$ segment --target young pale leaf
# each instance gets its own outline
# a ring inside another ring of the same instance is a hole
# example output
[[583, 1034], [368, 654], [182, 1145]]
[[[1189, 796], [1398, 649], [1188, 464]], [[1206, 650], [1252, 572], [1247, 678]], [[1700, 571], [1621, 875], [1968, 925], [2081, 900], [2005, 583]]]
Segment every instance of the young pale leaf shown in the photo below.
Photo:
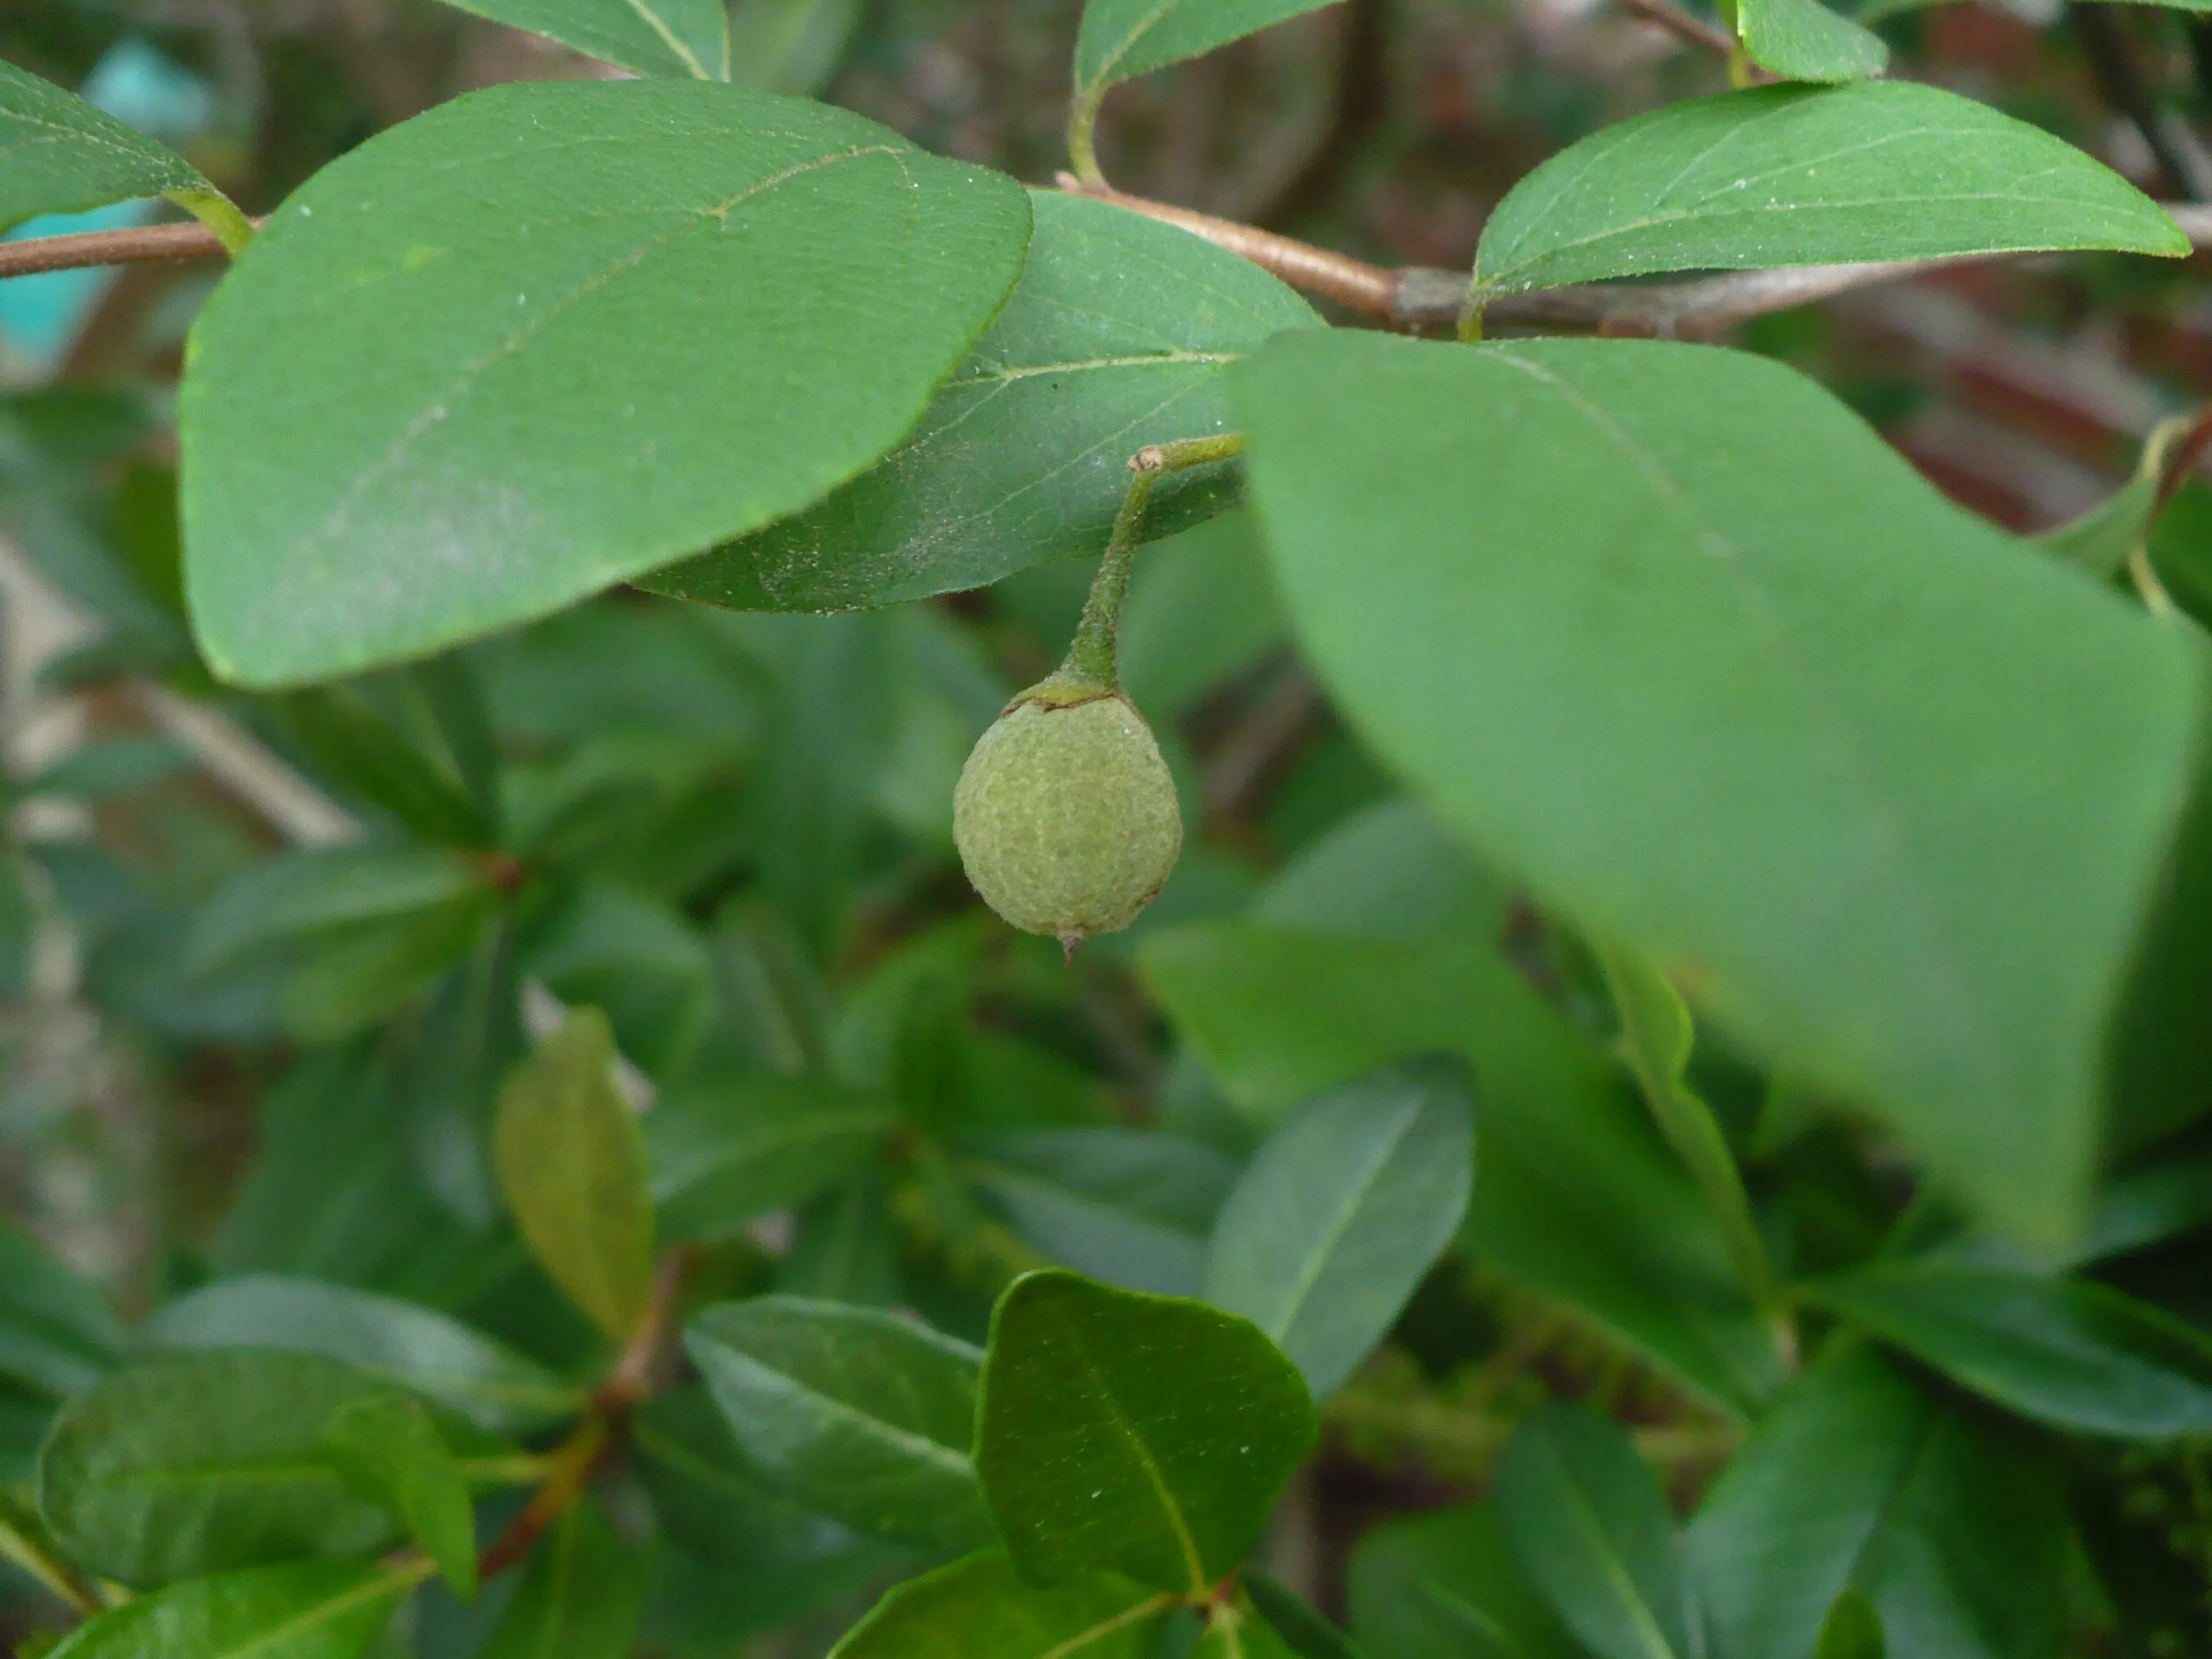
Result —
[[1173, 1598], [1107, 1572], [1087, 1573], [1048, 1589], [1024, 1583], [1004, 1553], [994, 1551], [972, 1556], [894, 1589], [834, 1650], [830, 1659], [1146, 1659]]
[[339, 1559], [364, 1556], [392, 1542], [394, 1528], [383, 1507], [356, 1494], [330, 1461], [322, 1441], [323, 1426], [339, 1407], [385, 1391], [385, 1386], [337, 1362], [307, 1354], [242, 1352], [170, 1355], [121, 1371], [63, 1410], [40, 1456], [39, 1485], [40, 1511], [58, 1539], [85, 1569], [136, 1588], [151, 1588], [210, 1572], [302, 1557]]
[[996, 1202], [1018, 1235], [1065, 1266], [1109, 1283], [1159, 1294], [1199, 1295], [1205, 1271], [1207, 1235], [1237, 1177], [1237, 1167], [1226, 1156], [1199, 1142], [1156, 1132], [1099, 1128], [1027, 1132], [994, 1138], [961, 1162], [962, 1170]]
[[1485, 1098], [1480, 1166], [1464, 1231], [1468, 1247], [1487, 1262], [1573, 1307], [1729, 1413], [1747, 1415], [1784, 1380], [1772, 1340], [1746, 1296], [1712, 1212], [1592, 1045], [1499, 955], [1487, 936], [1375, 941], [1239, 924], [1199, 924], [1155, 936], [1143, 951], [1143, 965], [1158, 995], [1236, 1104], [1266, 1123], [1279, 1121], [1300, 1100], [1407, 1055], [1443, 1048], [1466, 1056]]
[[636, 1553], [594, 1503], [587, 1500], [574, 1504], [539, 1545], [498, 1622], [477, 1653], [477, 1659], [629, 1659], [636, 1646], [645, 1595], [644, 1573]]
[[234, 210], [197, 169], [158, 143], [83, 100], [0, 59], [0, 234], [39, 215], [84, 211], [131, 198], [163, 195], [197, 213], [219, 216], [228, 208], [226, 228], [251, 235]]
[[726, 12], [720, 0], [447, 0], [463, 10], [546, 37], [603, 61], [647, 76], [726, 81], [731, 80], [730, 44]]
[[75, 1395], [90, 1388], [112, 1368], [125, 1342], [122, 1326], [106, 1295], [94, 1284], [13, 1228], [0, 1224], [0, 1376], [57, 1397]]
[[380, 1504], [399, 1520], [448, 1584], [465, 1601], [474, 1601], [479, 1582], [473, 1503], [460, 1469], [425, 1407], [403, 1395], [389, 1394], [356, 1399], [337, 1408], [324, 1425], [322, 1443], [333, 1464], [356, 1491]]
[[1017, 1568], [1033, 1583], [1060, 1583], [1097, 1568], [1125, 1573], [1149, 1585], [1200, 1596], [1240, 1562], [1261, 1534], [1285, 1482], [1313, 1447], [1317, 1424], [1310, 1396], [1290, 1361], [1250, 1322], [1193, 1302], [1117, 1291], [1057, 1271], [1026, 1274], [1006, 1291], [994, 1312], [976, 1422], [975, 1461], [988, 1508]]
[[411, 1575], [371, 1565], [307, 1563], [252, 1568], [191, 1580], [129, 1602], [93, 1619], [47, 1655], [52, 1659], [359, 1659], [417, 1581]]
[[628, 1340], [646, 1311], [651, 1291], [654, 1219], [637, 1118], [617, 1086], [613, 1072], [617, 1052], [605, 1017], [595, 1009], [578, 1010], [510, 1076], [501, 1092], [495, 1131], [495, 1153], [501, 1184], [519, 1229], [553, 1280], [615, 1341]]
[[1252, 1320], [1298, 1365], [1314, 1397], [1323, 1400], [1346, 1380], [1389, 1328], [1426, 1272], [1459, 1231], [1474, 1175], [1474, 1079], [1457, 1056], [1431, 1056], [1389, 1066], [1308, 1103], [1268, 1139], [1231, 1194], [1214, 1231], [1203, 1293], [1208, 1302]]
[[1813, 1659], [1887, 1659], [1887, 1640], [1879, 1613], [1865, 1594], [1854, 1586], [1844, 1589], [1832, 1606], [1821, 1630]]
[[527, 619], [806, 507], [876, 461], [903, 436], [997, 312], [1019, 273], [1030, 229], [1028, 198], [1010, 179], [927, 156], [892, 132], [842, 111], [716, 84], [642, 81], [522, 83], [466, 95], [380, 135], [320, 173], [289, 200], [197, 321], [183, 398], [183, 505], [190, 608], [207, 659], [228, 678], [261, 687], [297, 683], [409, 657]]
[[410, 847], [342, 847], [294, 852], [252, 866], [222, 890], [197, 916], [186, 949], [186, 963], [195, 974], [216, 974], [268, 949], [295, 942], [303, 936], [447, 906], [486, 890], [481, 870], [453, 853]]
[[2197, 746], [2203, 665], [2185, 638], [1951, 506], [1828, 393], [1783, 366], [1742, 354], [1665, 343], [1553, 340], [1474, 350], [1345, 334], [1280, 340], [1238, 372], [1257, 502], [1294, 621], [1319, 672], [1381, 750], [1475, 842], [1595, 934], [1628, 942], [1694, 989], [1699, 1004], [1807, 1081], [1884, 1112], [2010, 1231], [2057, 1242], [2078, 1225], [2095, 1153], [2105, 1026], [2160, 871]]
[[1737, 0], [1738, 27], [1746, 51], [1754, 63], [1786, 80], [1809, 82], [1845, 82], [1880, 75], [1888, 63], [1888, 49], [1881, 38], [1862, 24], [1832, 9], [1820, 0]]
[[819, 1082], [748, 1078], [738, 1082], [675, 1091], [647, 1118], [642, 1131], [662, 1227], [672, 1240], [727, 1236], [769, 1212], [801, 1203], [872, 1158], [900, 1121], [897, 1109], [889, 1101]]
[[907, 1318], [868, 1308], [775, 1296], [710, 1308], [690, 1322], [685, 1342], [750, 1463], [793, 1501], [872, 1535], [954, 1548], [974, 1547], [990, 1535], [970, 1460], [979, 1352]]
[[1688, 1547], [1717, 1651], [1729, 1659], [1812, 1655], [1839, 1596], [1854, 1587], [1870, 1601], [1896, 1654], [1998, 1659], [2059, 1653], [2066, 1620], [2070, 1524], [2049, 1457], [2014, 1428], [1940, 1401], [1863, 1347], [1844, 1346], [1820, 1360], [1777, 1407], [1723, 1475], [1689, 1528]]
[[[1005, 310], [901, 449], [813, 508], [734, 544], [653, 574], [641, 585], [687, 599], [747, 610], [813, 611], [874, 605], [987, 586], [1034, 563], [1102, 550], [1129, 488], [1128, 458], [1146, 445], [1219, 433], [1229, 425], [1224, 368], [1283, 330], [1320, 326], [1312, 308], [1275, 277], [1186, 232], [1109, 204], [1054, 191], [1032, 191], [1036, 232], [1021, 282]], [[1224, 464], [1163, 479], [1146, 515], [1146, 537], [1167, 536], [1223, 510], [1237, 499], [1233, 469]]]
[[1944, 1372], [1960, 1384], [2021, 1414], [2075, 1432], [2161, 1440], [2212, 1430], [2212, 1337], [2149, 1304], [2094, 1282], [2051, 1279], [1995, 1266], [1935, 1259], [1879, 1266], [1820, 1283], [1813, 1291], [1821, 1305]]
[[2058, 138], [1953, 93], [1905, 82], [1865, 82], [1835, 88], [1763, 87], [1677, 103], [1602, 131], [1553, 158], [1518, 184], [1486, 223], [1476, 264], [1478, 300], [1574, 283], [1688, 268], [1753, 269], [2049, 249], [2112, 249], [2183, 258], [2190, 241], [2160, 208], [2114, 173]]
[[1517, 1432], [1499, 1467], [1496, 1492], [1501, 1517], [1521, 1567], [1547, 1597], [1555, 1613], [1599, 1659], [1696, 1659], [1695, 1615], [1664, 1495], [1625, 1433], [1584, 1407], [1553, 1405], [1540, 1409]]
[[1473, 1504], [1383, 1525], [1362, 1540], [1351, 1563], [1349, 1590], [1352, 1632], [1370, 1652], [1393, 1659], [1589, 1659], [1517, 1563], [1493, 1504]]
[[1086, 0], [1075, 60], [1075, 78], [1079, 97], [1094, 94], [1116, 83], [1212, 51], [1243, 37], [1336, 3], [1333, 0]]

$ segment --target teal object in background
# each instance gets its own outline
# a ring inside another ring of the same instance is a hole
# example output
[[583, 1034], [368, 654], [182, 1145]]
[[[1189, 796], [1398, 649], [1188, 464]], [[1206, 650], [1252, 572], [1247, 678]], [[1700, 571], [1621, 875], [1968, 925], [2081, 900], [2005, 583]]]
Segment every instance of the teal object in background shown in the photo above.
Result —
[[[213, 124], [216, 108], [213, 90], [204, 79], [141, 40], [125, 40], [106, 52], [79, 90], [82, 96], [106, 112], [174, 146], [205, 135]], [[12, 380], [46, 379], [58, 367], [114, 276], [112, 270], [88, 270], [47, 273], [0, 282], [0, 368]], [[159, 204], [150, 199], [118, 204], [83, 214], [50, 216], [27, 222], [10, 234], [10, 239], [129, 228], [153, 222]]]

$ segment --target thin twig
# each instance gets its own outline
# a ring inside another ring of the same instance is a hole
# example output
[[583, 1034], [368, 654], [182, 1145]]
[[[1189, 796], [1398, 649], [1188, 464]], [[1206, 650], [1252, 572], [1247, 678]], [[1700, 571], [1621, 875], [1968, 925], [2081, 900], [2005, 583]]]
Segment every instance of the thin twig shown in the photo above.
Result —
[[[207, 226], [196, 221], [135, 228], [91, 232], [0, 242], [0, 278], [100, 266], [211, 259], [228, 257], [223, 244]], [[252, 221], [257, 228], [265, 221]]]
[[594, 1403], [601, 1411], [624, 1413], [651, 1396], [654, 1373], [677, 1316], [681, 1291], [691, 1258], [686, 1248], [678, 1245], [665, 1252], [656, 1273], [647, 1311], [622, 1353], [594, 1394]]
[[1698, 18], [1666, 0], [1620, 0], [1620, 3], [1645, 21], [1653, 23], [1689, 45], [1729, 59], [1737, 50], [1737, 42], [1726, 30]]

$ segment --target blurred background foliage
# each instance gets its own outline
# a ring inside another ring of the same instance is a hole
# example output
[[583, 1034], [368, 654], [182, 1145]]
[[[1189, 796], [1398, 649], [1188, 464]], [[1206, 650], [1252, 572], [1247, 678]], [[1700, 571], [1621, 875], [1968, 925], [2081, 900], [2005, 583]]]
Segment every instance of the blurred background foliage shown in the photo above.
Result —
[[[1164, 935], [1165, 974], [1230, 921], [1386, 952], [1455, 936], [1489, 938], [1565, 1023], [1609, 1043], [1609, 1007], [1593, 964], [1435, 830], [1337, 720], [1285, 642], [1256, 550], [1234, 515], [1146, 553], [1124, 631], [1128, 685], [1162, 735], [1194, 833], [1173, 884], [1133, 933], [1094, 943], [1073, 967], [980, 911], [952, 856], [951, 785], [1006, 696], [1057, 660], [1089, 585], [1083, 563], [1040, 568], [976, 596], [822, 619], [718, 613], [627, 592], [422, 666], [278, 698], [229, 695], [196, 664], [180, 614], [171, 404], [186, 329], [214, 272], [183, 264], [0, 283], [0, 592], [4, 592], [7, 842], [0, 871], [0, 1208], [136, 1317], [221, 1275], [295, 1273], [423, 1301], [562, 1366], [592, 1346], [501, 1218], [482, 1132], [496, 1079], [564, 1004], [604, 1006], [634, 1072], [671, 1231], [699, 1216], [698, 1300], [771, 1286], [911, 1307], [971, 1340], [1010, 1276], [1048, 1258], [1155, 1289], [1185, 1288], [1213, 1208], [1261, 1126], [1231, 1105], [1243, 1008], [1202, 1009], [1213, 1066], [1196, 1060], [1136, 959]], [[1723, 84], [1723, 69], [1602, 0], [1355, 0], [1118, 93], [1103, 143], [1118, 185], [1396, 264], [1466, 265], [1488, 208], [1539, 160], [1611, 119]], [[2212, 394], [2212, 307], [2197, 268], [2077, 258], [1970, 266], [1759, 322], [1737, 338], [1817, 374], [1960, 501], [2016, 528], [2058, 524], [2124, 479], [2152, 425]], [[420, 0], [9, 0], [0, 53], [165, 135], [255, 213], [371, 133], [473, 87], [603, 70], [556, 47]], [[1519, 1407], [1555, 1394], [1604, 1403], [1693, 1497], [1739, 1431], [1597, 1330], [1468, 1253], [1437, 1271], [1376, 1363], [1331, 1407], [1328, 1452], [1285, 1512], [1271, 1564], [1341, 1613], [1367, 1528], [1480, 1487]], [[941, 150], [1043, 182], [1058, 167], [1075, 0], [737, 0], [739, 77], [843, 103]], [[2212, 108], [2212, 33], [2180, 14], [2117, 7], [2069, 15], [2027, 1], [1899, 12], [1881, 25], [1908, 68], [2056, 130], [2163, 197], [2201, 195], [2212, 178], [2189, 124]], [[650, 1652], [816, 1651], [907, 1556], [772, 1507], [666, 1559]], [[1860, 1261], [1896, 1227], [1945, 1224], [1881, 1138], [1807, 1113], [1711, 1041], [1698, 1079], [1739, 1137], [1780, 1256], [1799, 1273]], [[0, 1480], [21, 1480], [56, 1396], [126, 1340], [78, 1285], [9, 1271], [0, 1299], [37, 1353], [0, 1357]], [[2198, 1632], [2211, 1504], [2198, 1462], [2150, 1455], [2095, 1471]], [[791, 1158], [769, 1174], [717, 1163], [713, 1115], [740, 1088], [793, 1127]], [[2116, 1282], [2199, 1319], [2212, 1307], [2186, 1229], [2112, 1267]], [[2212, 496], [2195, 496], [2166, 520], [2159, 560], [2183, 601], [2212, 603]], [[756, 1176], [776, 1206], [743, 1231], [718, 1228]], [[39, 1612], [27, 1581], [9, 1580], [19, 1626]], [[456, 1651], [463, 1633], [423, 1629], [422, 1652]], [[1238, 993], [1273, 1013], [1264, 974]]]

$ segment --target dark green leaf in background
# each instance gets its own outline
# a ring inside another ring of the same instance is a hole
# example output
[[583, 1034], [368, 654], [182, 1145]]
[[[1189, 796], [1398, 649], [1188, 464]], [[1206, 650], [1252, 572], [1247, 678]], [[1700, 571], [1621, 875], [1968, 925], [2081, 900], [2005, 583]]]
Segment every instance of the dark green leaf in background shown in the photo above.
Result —
[[495, 1158], [501, 1186], [520, 1231], [554, 1280], [615, 1341], [627, 1340], [646, 1310], [651, 1292], [654, 1219], [637, 1118], [615, 1083], [616, 1049], [605, 1016], [593, 1009], [578, 1010], [514, 1073], [501, 1091], [495, 1134]]
[[834, 1650], [834, 1659], [1148, 1659], [1152, 1639], [1171, 1598], [1108, 1573], [1088, 1573], [1048, 1589], [1024, 1583], [1004, 1554], [994, 1551], [962, 1560], [895, 1589]]
[[975, 1459], [992, 1516], [1023, 1577], [1040, 1584], [1061, 1583], [1094, 1568], [1121, 1571], [1155, 1587], [1203, 1595], [1256, 1543], [1285, 1481], [1311, 1449], [1317, 1431], [1311, 1401], [1293, 1366], [1252, 1324], [1196, 1303], [1113, 1290], [1063, 1272], [1026, 1274], [1006, 1292], [994, 1314], [977, 1421]]
[[13, 1228], [0, 1224], [0, 1375], [53, 1395], [81, 1393], [112, 1369], [125, 1341], [122, 1326], [106, 1295], [93, 1283]]
[[487, 890], [483, 874], [470, 861], [446, 851], [407, 847], [342, 847], [289, 853], [252, 866], [218, 893], [195, 919], [186, 960], [196, 973], [216, 973], [267, 949], [293, 943], [302, 936], [451, 905]]
[[902, 1301], [898, 1237], [884, 1181], [879, 1171], [869, 1170], [818, 1195], [796, 1210], [793, 1243], [777, 1276], [777, 1290], [800, 1297], [890, 1308]]
[[642, 1131], [662, 1227], [672, 1240], [727, 1235], [768, 1212], [803, 1202], [872, 1158], [899, 1121], [896, 1108], [886, 1100], [819, 1082], [749, 1078], [688, 1085], [666, 1097], [645, 1120]]
[[1347, 334], [1281, 340], [1239, 371], [1256, 500], [1291, 613], [1317, 667], [1370, 738], [1473, 840], [1591, 931], [1641, 949], [1719, 1018], [1808, 1082], [1886, 1112], [2010, 1230], [2056, 1242], [2079, 1225], [2096, 1147], [2104, 1030], [2193, 762], [2202, 665], [2182, 637], [1954, 508], [1814, 382], [1750, 355], [1660, 343], [1553, 340], [1474, 350]]
[[83, 211], [136, 198], [163, 195], [195, 211], [206, 211], [222, 200], [212, 184], [181, 157], [99, 108], [5, 61], [0, 61], [0, 233], [37, 216]]
[[383, 1391], [384, 1385], [339, 1363], [309, 1354], [236, 1352], [167, 1355], [118, 1373], [64, 1409], [40, 1457], [40, 1504], [45, 1520], [74, 1559], [91, 1571], [142, 1589], [210, 1572], [292, 1559], [363, 1556], [392, 1542], [395, 1528], [382, 1507], [355, 1494], [324, 1452], [323, 1428], [337, 1407]]
[[359, 1659], [416, 1581], [407, 1575], [376, 1565], [329, 1563], [258, 1567], [195, 1579], [136, 1600], [94, 1619], [48, 1656], [48, 1659]]
[[1079, 96], [1212, 51], [1241, 38], [1332, 3], [1335, 0], [1086, 0], [1077, 52], [1075, 75]]
[[1266, 1573], [1252, 1571], [1243, 1576], [1243, 1587], [1253, 1607], [1288, 1649], [1302, 1659], [1362, 1659], [1358, 1650], [1318, 1611], [1279, 1580]]
[[1027, 197], [1008, 179], [927, 156], [895, 134], [844, 112], [710, 83], [647, 81], [515, 84], [467, 95], [377, 136], [295, 191], [198, 319], [183, 398], [184, 521], [192, 617], [208, 660], [224, 676], [259, 687], [298, 683], [416, 655], [530, 618], [805, 507], [882, 457], [918, 419], [939, 381], [973, 347], [1018, 276], [1030, 223]]
[[1547, 1597], [1555, 1613], [1599, 1659], [1695, 1659], [1701, 1652], [1696, 1615], [1664, 1494], [1624, 1432], [1583, 1407], [1553, 1405], [1539, 1409], [1517, 1432], [1499, 1467], [1495, 1496], [1502, 1520], [1521, 1567]]
[[1457, 1056], [1431, 1056], [1395, 1064], [1318, 1097], [1296, 1111], [1265, 1143], [1224, 1204], [1212, 1238], [1203, 1294], [1208, 1302], [1252, 1320], [1299, 1366], [1315, 1398], [1324, 1399], [1348, 1377], [1389, 1329], [1425, 1273], [1458, 1231], [1474, 1176], [1474, 1083]]
[[[1146, 444], [1217, 434], [1230, 424], [1224, 368], [1283, 330], [1319, 326], [1312, 308], [1274, 276], [1187, 232], [1105, 204], [1052, 191], [1032, 191], [1036, 234], [1021, 283], [999, 319], [939, 394], [919, 429], [881, 465], [811, 509], [735, 544], [654, 574], [642, 585], [685, 599], [747, 610], [811, 611], [872, 605], [987, 586], [1037, 562], [1103, 550], [1130, 483], [1127, 459]], [[1164, 480], [1146, 520], [1148, 537], [1167, 536], [1219, 512], [1236, 500], [1232, 471], [1216, 465]]]
[[1370, 1653], [1392, 1659], [1588, 1659], [1516, 1560], [1494, 1504], [1473, 1504], [1387, 1523], [1362, 1540], [1349, 1570], [1352, 1631]]
[[1753, 269], [2040, 249], [2108, 248], [2181, 258], [2190, 242], [2162, 210], [2120, 177], [2064, 141], [1960, 95], [1923, 85], [1885, 80], [1830, 88], [1769, 86], [1680, 102], [1607, 128], [1553, 157], [1519, 183], [1486, 222], [1477, 260], [1478, 298], [1628, 275], [1702, 268]]
[[498, 828], [493, 804], [478, 794], [449, 752], [441, 757], [428, 720], [405, 719], [425, 683], [456, 677], [434, 675], [434, 664], [421, 664], [392, 674], [291, 693], [278, 702], [288, 725], [318, 766], [344, 792], [390, 815], [427, 841], [447, 846], [483, 848], [495, 843]]
[[2014, 1427], [1972, 1413], [1906, 1376], [1866, 1348], [1846, 1347], [1822, 1358], [1783, 1400], [1721, 1478], [1692, 1522], [1687, 1540], [1718, 1659], [1798, 1659], [1813, 1653], [1839, 1595], [1854, 1586], [1874, 1604], [1893, 1653], [1961, 1659], [2055, 1659], [2065, 1626], [2068, 1527], [2059, 1482], [2046, 1457]]
[[1855, 1587], [1844, 1589], [1832, 1605], [1824, 1623], [1813, 1659], [1887, 1659], [1887, 1642], [1880, 1615], [1864, 1593]]
[[730, 41], [724, 7], [716, 0], [447, 0], [465, 10], [547, 37], [588, 55], [643, 76], [726, 81], [731, 79]]
[[866, 1308], [775, 1296], [709, 1309], [692, 1320], [686, 1344], [750, 1463], [783, 1493], [810, 1509], [874, 1535], [957, 1548], [977, 1545], [990, 1536], [969, 1453], [975, 1432], [977, 1352], [903, 1316]]
[[1879, 35], [1817, 0], [1736, 0], [1738, 26], [1746, 52], [1753, 62], [1788, 81], [1838, 83], [1879, 75], [1888, 63], [1889, 52]]
[[1206, 1268], [1208, 1233], [1237, 1176], [1234, 1164], [1220, 1152], [1195, 1141], [1158, 1132], [1099, 1128], [1036, 1131], [994, 1138], [962, 1162], [963, 1171], [996, 1201], [1018, 1234], [1066, 1267], [1125, 1288], [1174, 1295], [1200, 1295]]
[[638, 1556], [596, 1504], [588, 1499], [573, 1505], [541, 1543], [477, 1659], [629, 1659], [635, 1648], [645, 1597], [645, 1578]]
[[322, 1439], [331, 1460], [356, 1491], [380, 1504], [398, 1519], [452, 1589], [465, 1600], [474, 1600], [479, 1580], [473, 1504], [460, 1469], [425, 1407], [404, 1395], [392, 1394], [356, 1399], [337, 1407], [325, 1424]]
[[1962, 1385], [2021, 1414], [2075, 1432], [2161, 1440], [2212, 1430], [2212, 1336], [2142, 1301], [2094, 1282], [2055, 1279], [1995, 1266], [1932, 1259], [1879, 1266], [1820, 1283], [1813, 1292], [1822, 1306], [1944, 1372]]

